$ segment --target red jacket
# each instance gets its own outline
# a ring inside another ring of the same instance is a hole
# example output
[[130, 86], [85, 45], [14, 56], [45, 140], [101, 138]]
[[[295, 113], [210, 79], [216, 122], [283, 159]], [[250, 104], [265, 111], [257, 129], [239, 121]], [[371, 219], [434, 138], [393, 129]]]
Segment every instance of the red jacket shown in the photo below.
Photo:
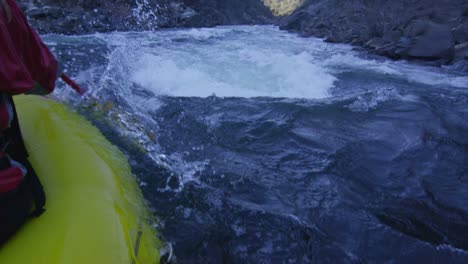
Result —
[[29, 92], [38, 84], [46, 90], [44, 92], [49, 93], [53, 91], [58, 73], [58, 65], [57, 61], [53, 55], [43, 42], [39, 36], [29, 25], [26, 18], [16, 4], [14, 0], [5, 0], [11, 10], [11, 20], [8, 22], [8, 16], [4, 9], [0, 6], [0, 92], [5, 92], [12, 95]]

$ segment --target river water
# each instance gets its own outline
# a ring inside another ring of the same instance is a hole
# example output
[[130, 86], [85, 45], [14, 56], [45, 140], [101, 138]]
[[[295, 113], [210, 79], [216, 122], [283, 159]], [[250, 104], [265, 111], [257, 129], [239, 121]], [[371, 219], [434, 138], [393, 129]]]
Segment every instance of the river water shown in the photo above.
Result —
[[344, 45], [326, 43], [319, 39], [299, 37], [270, 26], [235, 26], [206, 29], [187, 29], [146, 32], [107, 33], [82, 36], [46, 35], [44, 39], [64, 64], [66, 71], [89, 91], [82, 100], [60, 84], [55, 97], [74, 106], [101, 128], [104, 134], [127, 154], [149, 204], [159, 218], [158, 226], [166, 240], [170, 242], [179, 263], [364, 263], [368, 262], [429, 263], [468, 263], [468, 77], [447, 68], [434, 68], [372, 57]]

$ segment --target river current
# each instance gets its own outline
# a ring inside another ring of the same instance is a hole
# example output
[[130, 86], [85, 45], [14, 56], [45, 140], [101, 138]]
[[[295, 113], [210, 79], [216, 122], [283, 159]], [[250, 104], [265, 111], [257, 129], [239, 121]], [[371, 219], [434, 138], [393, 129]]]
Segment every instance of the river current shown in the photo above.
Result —
[[60, 84], [55, 97], [72, 105], [97, 125], [109, 139], [127, 154], [147, 200], [158, 219], [157, 227], [172, 247], [179, 263], [468, 263], [468, 78], [448, 67], [435, 68], [369, 56], [346, 45], [326, 43], [319, 39], [299, 37], [270, 26], [235, 26], [229, 27], [97, 34], [82, 36], [46, 35], [44, 39], [64, 65], [66, 71], [88, 90], [86, 96], [80, 99]]

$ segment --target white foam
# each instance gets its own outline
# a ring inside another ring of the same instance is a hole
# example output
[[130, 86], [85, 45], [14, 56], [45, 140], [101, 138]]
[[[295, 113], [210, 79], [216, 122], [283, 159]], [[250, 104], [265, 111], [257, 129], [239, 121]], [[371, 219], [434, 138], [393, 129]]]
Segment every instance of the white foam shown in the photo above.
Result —
[[[224, 97], [274, 97], [320, 99], [330, 96], [329, 92], [337, 79], [334, 75], [344, 71], [367, 71], [426, 85], [462, 88], [468, 87], [468, 77], [454, 75], [443, 72], [437, 68], [417, 66], [408, 63], [360, 58], [358, 53], [353, 51], [347, 46], [325, 43], [317, 39], [304, 39], [278, 30], [274, 27], [247, 27], [226, 27], [207, 29], [193, 29], [155, 33], [165, 40], [157, 51], [143, 47], [140, 40], [139, 52], [135, 57], [135, 66], [130, 74], [131, 81], [159, 95], [205, 97], [213, 95]], [[168, 41], [179, 37], [188, 38], [184, 43], [172, 45]], [[189, 40], [205, 40], [203, 45]], [[145, 37], [142, 41], [148, 41], [149, 37]]]
[[434, 86], [440, 86], [460, 88], [468, 88], [468, 77], [458, 76], [448, 73], [441, 72], [441, 69], [426, 66], [414, 65], [401, 61], [389, 61], [391, 60], [380, 61], [369, 59], [359, 58], [357, 54], [353, 53], [346, 54], [336, 54], [325, 60], [322, 65], [326, 67], [334, 68], [340, 71], [347, 70], [353, 71], [360, 70], [372, 71], [380, 74], [384, 74], [407, 80], [406, 81]]
[[214, 37], [220, 37], [228, 33], [233, 29], [229, 30], [218, 28], [192, 28], [185, 31], [181, 31], [179, 34], [187, 37], [191, 37], [198, 40], [205, 40]]
[[437, 73], [425, 72], [415, 71], [411, 71], [405, 76], [409, 80], [414, 82], [437, 86], [446, 86], [458, 88], [468, 88], [468, 77], [452, 76], [445, 75]]
[[160, 95], [205, 97], [215, 95], [225, 97], [278, 97], [301, 98], [323, 98], [328, 96], [328, 91], [333, 85], [336, 79], [333, 75], [329, 74], [326, 69], [313, 63], [313, 59], [307, 52], [296, 55], [280, 54], [271, 54], [264, 51], [241, 49], [233, 53], [221, 54], [217, 57], [213, 57], [209, 54], [203, 54], [198, 58], [189, 58], [192, 54], [181, 54], [176, 58], [169, 56], [142, 54], [136, 63], [137, 67], [131, 75], [132, 81]]
[[160, 95], [183, 96], [209, 96], [214, 93], [224, 96], [234, 93], [236, 89], [225, 83], [217, 81], [208, 74], [195, 68], [178, 66], [174, 61], [164, 59], [158, 56], [146, 55], [137, 63], [142, 66], [131, 75], [131, 80], [140, 85]]
[[[447, 73], [442, 69], [417, 66], [402, 62], [382, 61], [360, 58], [360, 54], [352, 50], [350, 46], [325, 43], [321, 40], [312, 38], [302, 38], [270, 26], [236, 26], [207, 29], [186, 29], [149, 32], [122, 32], [76, 36], [51, 35], [47, 37], [48, 43], [57, 50], [71, 56], [93, 61], [97, 54], [73, 53], [71, 49], [60, 50], [62, 44], [79, 46], [83, 43], [96, 45], [100, 51], [107, 47], [108, 57], [105, 61], [95, 60], [88, 69], [74, 75], [79, 83], [85, 83], [89, 97], [114, 99], [113, 94], [127, 102], [125, 110], [117, 115], [124, 127], [120, 132], [137, 139], [159, 165], [165, 167], [178, 178], [179, 186], [165, 186], [164, 191], [181, 191], [188, 182], [198, 184], [204, 171], [209, 164], [209, 160], [195, 161], [186, 161], [183, 154], [174, 154], [166, 157], [150, 137], [143, 125], [152, 124], [146, 127], [158, 127], [153, 115], [161, 103], [149, 93], [136, 93], [142, 88], [150, 91], [157, 95], [206, 97], [214, 94], [225, 97], [280, 97], [318, 99], [330, 96], [329, 90], [333, 87], [339, 73], [368, 71], [370, 76], [379, 75], [387, 75], [392, 79], [400, 79], [435, 86], [445, 86], [463, 88], [468, 87], [468, 77]], [[390, 100], [411, 100], [418, 101], [418, 97], [406, 94], [400, 95], [392, 88], [376, 87], [383, 90], [375, 93], [370, 92], [359, 97], [348, 106], [353, 111], [369, 111]], [[215, 114], [205, 117], [210, 128], [215, 127], [220, 117]], [[58, 97], [76, 98], [69, 88], [58, 91]], [[242, 201], [242, 206], [246, 206], [254, 210], [265, 210], [255, 204]]]

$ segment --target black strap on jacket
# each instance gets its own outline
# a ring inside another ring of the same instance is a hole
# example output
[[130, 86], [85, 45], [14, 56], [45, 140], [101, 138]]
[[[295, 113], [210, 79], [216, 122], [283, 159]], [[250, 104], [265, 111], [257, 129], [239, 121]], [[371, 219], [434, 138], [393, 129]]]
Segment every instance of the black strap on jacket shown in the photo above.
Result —
[[35, 207], [34, 211], [32, 213], [33, 216], [37, 216], [41, 215], [44, 211], [45, 199], [45, 194], [41, 183], [38, 177], [28, 159], [29, 154], [26, 149], [19, 125], [17, 112], [12, 98], [10, 95], [8, 99], [13, 109], [14, 117], [12, 122], [9, 128], [4, 131], [3, 134], [6, 139], [8, 143], [7, 147], [5, 152], [9, 154], [11, 158], [19, 162], [26, 167], [27, 171], [27, 175], [25, 177], [26, 184], [28, 187], [34, 199]]

